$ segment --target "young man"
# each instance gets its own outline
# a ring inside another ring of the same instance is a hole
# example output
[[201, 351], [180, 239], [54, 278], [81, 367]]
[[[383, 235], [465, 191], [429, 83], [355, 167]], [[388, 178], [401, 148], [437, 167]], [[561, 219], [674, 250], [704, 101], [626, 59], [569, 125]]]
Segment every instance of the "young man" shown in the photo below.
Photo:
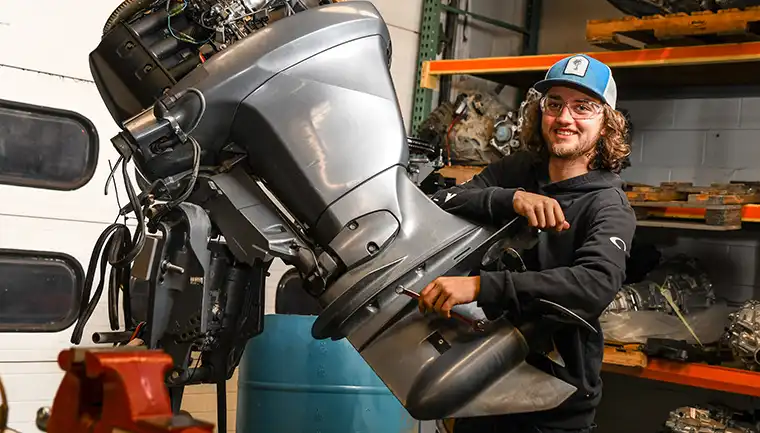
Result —
[[564, 367], [543, 356], [528, 357], [530, 364], [577, 387], [578, 391], [558, 408], [544, 412], [456, 420], [454, 433], [585, 433], [591, 431], [602, 388], [600, 376], [603, 351], [603, 338], [598, 317], [620, 289], [625, 278], [625, 268], [636, 225], [634, 213], [622, 189], [623, 183], [618, 174], [624, 160], [630, 152], [624, 116], [616, 110], [616, 85], [609, 67], [586, 55], [575, 55], [564, 59], [552, 66], [526, 103], [520, 136], [524, 149], [489, 165], [469, 182], [436, 193], [432, 200], [448, 211], [482, 223], [503, 224], [518, 216], [524, 217], [529, 225], [540, 230], [539, 242], [523, 256], [528, 271], [522, 272], [481, 272], [477, 277], [439, 277], [421, 291], [420, 310], [434, 310], [448, 318], [452, 306], [475, 301], [490, 316], [504, 311], [517, 320], [532, 301], [541, 298], [563, 305], [593, 325], [600, 332], [596, 334], [581, 326], [563, 325], [552, 337]]

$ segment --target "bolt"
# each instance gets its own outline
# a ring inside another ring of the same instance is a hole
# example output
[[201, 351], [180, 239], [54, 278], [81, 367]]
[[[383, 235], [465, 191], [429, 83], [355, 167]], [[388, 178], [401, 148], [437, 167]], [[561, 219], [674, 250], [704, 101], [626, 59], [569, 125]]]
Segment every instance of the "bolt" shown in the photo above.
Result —
[[358, 228], [358, 224], [355, 222], [351, 222], [348, 226], [349, 230], [356, 230]]
[[47, 427], [51, 414], [51, 409], [48, 407], [42, 407], [38, 409], [36, 416], [36, 425], [40, 431], [47, 431]]
[[162, 266], [165, 271], [169, 271], [176, 272], [180, 274], [183, 274], [185, 270], [181, 267], [171, 263], [172, 262], [164, 261], [162, 264]]
[[375, 253], [378, 249], [378, 247], [374, 242], [370, 242], [367, 246], [367, 249], [371, 254]]

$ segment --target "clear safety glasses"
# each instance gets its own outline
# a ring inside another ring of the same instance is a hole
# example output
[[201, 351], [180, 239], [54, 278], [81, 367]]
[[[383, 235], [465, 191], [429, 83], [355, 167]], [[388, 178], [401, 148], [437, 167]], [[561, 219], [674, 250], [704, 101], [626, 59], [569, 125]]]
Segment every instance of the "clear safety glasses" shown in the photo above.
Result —
[[543, 96], [540, 101], [540, 106], [543, 112], [552, 116], [560, 116], [565, 106], [567, 106], [572, 117], [577, 120], [583, 120], [595, 117], [602, 113], [603, 106], [593, 101], [584, 100], [580, 99], [565, 101], [557, 97]]

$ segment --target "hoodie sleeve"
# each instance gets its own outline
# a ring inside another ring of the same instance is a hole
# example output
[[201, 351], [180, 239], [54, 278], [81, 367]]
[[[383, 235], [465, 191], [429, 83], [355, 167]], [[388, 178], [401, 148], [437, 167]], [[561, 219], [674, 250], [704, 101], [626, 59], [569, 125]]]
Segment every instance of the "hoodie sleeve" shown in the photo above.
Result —
[[432, 196], [432, 200], [444, 210], [456, 215], [483, 223], [488, 222], [498, 224], [516, 216], [513, 206], [514, 193], [518, 190], [522, 190], [521, 186], [525, 180], [521, 178], [524, 171], [523, 156], [518, 152], [490, 164], [468, 182], [438, 191]]
[[576, 252], [572, 266], [562, 267], [540, 271], [512, 272], [507, 271], [495, 272], [482, 271], [478, 304], [497, 305], [519, 317], [525, 308], [535, 300], [540, 298], [557, 303], [571, 310], [586, 320], [595, 320], [612, 301], [625, 280], [626, 264], [636, 225], [635, 215], [629, 205], [615, 204], [601, 208], [590, 222], [583, 242]]

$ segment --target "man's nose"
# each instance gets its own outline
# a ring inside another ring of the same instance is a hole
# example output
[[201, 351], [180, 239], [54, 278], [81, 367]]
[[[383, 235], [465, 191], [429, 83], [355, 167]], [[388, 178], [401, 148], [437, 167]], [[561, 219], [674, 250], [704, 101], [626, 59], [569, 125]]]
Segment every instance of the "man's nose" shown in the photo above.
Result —
[[572, 123], [574, 120], [571, 114], [570, 109], [567, 105], [563, 105], [559, 114], [557, 117], [557, 121], [558, 120], [565, 124]]

